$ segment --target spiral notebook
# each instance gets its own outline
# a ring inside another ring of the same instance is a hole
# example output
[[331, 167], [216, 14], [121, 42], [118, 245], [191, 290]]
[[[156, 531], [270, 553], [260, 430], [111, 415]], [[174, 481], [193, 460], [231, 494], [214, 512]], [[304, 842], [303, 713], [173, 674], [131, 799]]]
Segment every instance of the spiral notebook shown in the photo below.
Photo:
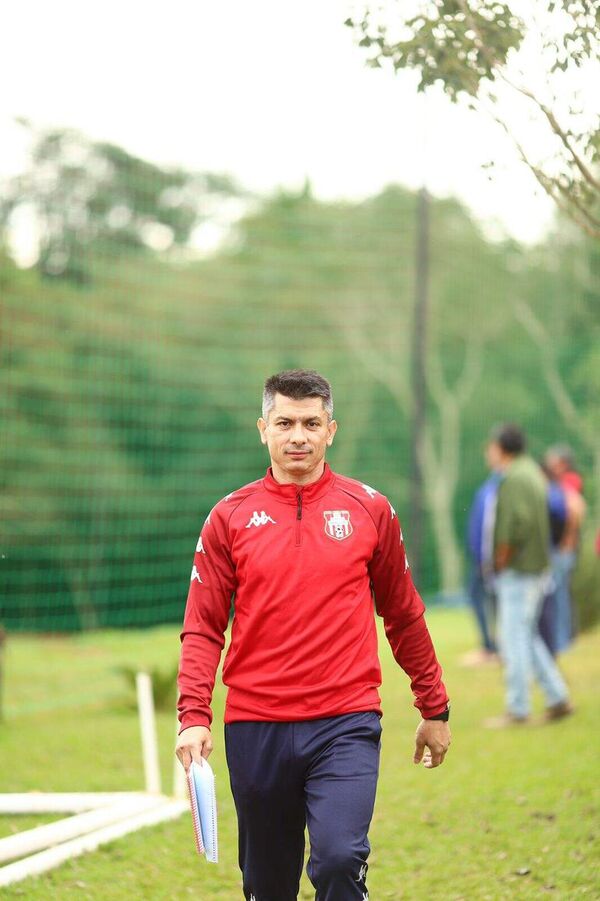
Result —
[[214, 773], [205, 758], [200, 766], [193, 760], [187, 772], [187, 779], [196, 844], [199, 855], [204, 854], [209, 862], [218, 862], [217, 816]]

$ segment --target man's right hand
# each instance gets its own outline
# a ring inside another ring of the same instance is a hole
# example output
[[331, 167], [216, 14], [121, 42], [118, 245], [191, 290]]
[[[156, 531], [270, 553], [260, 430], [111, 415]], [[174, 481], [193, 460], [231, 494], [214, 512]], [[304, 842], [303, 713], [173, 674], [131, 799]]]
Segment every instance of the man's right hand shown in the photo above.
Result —
[[191, 726], [182, 731], [178, 736], [175, 753], [187, 773], [192, 760], [201, 765], [202, 758], [208, 758], [213, 749], [211, 732], [208, 727], [200, 726]]

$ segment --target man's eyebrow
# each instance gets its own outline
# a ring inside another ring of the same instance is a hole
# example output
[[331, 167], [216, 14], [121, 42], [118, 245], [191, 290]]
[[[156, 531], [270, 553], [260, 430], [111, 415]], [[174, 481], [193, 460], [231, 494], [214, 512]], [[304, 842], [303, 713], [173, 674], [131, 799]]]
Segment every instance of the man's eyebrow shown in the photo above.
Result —
[[[301, 417], [302, 421], [322, 420], [320, 414], [312, 415]], [[280, 414], [275, 417], [275, 421], [282, 420], [291, 421], [292, 417], [286, 416], [284, 414]]]

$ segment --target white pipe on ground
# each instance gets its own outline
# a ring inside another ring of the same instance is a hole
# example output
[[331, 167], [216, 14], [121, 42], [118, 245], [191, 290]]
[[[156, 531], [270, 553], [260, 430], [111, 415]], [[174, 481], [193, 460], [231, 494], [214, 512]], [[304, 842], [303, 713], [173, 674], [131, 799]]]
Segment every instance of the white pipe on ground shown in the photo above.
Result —
[[142, 795], [138, 796], [132, 795], [115, 804], [106, 806], [35, 827], [0, 839], [0, 863], [25, 856], [119, 821], [131, 815], [157, 806], [160, 801], [156, 796]]
[[61, 793], [32, 791], [30, 792], [8, 793], [0, 794], [0, 814], [71, 813], [77, 813], [117, 803], [130, 798], [146, 798], [146, 792], [68, 792]]
[[30, 856], [0, 868], [0, 886], [7, 885], [51, 869], [71, 858], [86, 852], [94, 850], [103, 844], [112, 841], [138, 829], [153, 825], [166, 820], [175, 819], [188, 810], [188, 803], [183, 801], [164, 800], [152, 809], [128, 817], [124, 820]]
[[138, 672], [136, 676], [137, 695], [140, 724], [143, 759], [147, 793], [161, 794], [161, 785], [155, 717], [151, 678], [147, 673]]

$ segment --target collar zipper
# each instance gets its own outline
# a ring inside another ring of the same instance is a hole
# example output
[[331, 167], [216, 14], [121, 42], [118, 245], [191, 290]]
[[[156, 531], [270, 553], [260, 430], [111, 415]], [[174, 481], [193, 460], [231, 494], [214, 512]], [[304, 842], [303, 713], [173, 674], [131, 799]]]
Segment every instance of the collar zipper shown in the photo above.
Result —
[[297, 500], [296, 528], [296, 546], [299, 546], [301, 543], [301, 531], [302, 509], [302, 492], [298, 491], [296, 496]]

